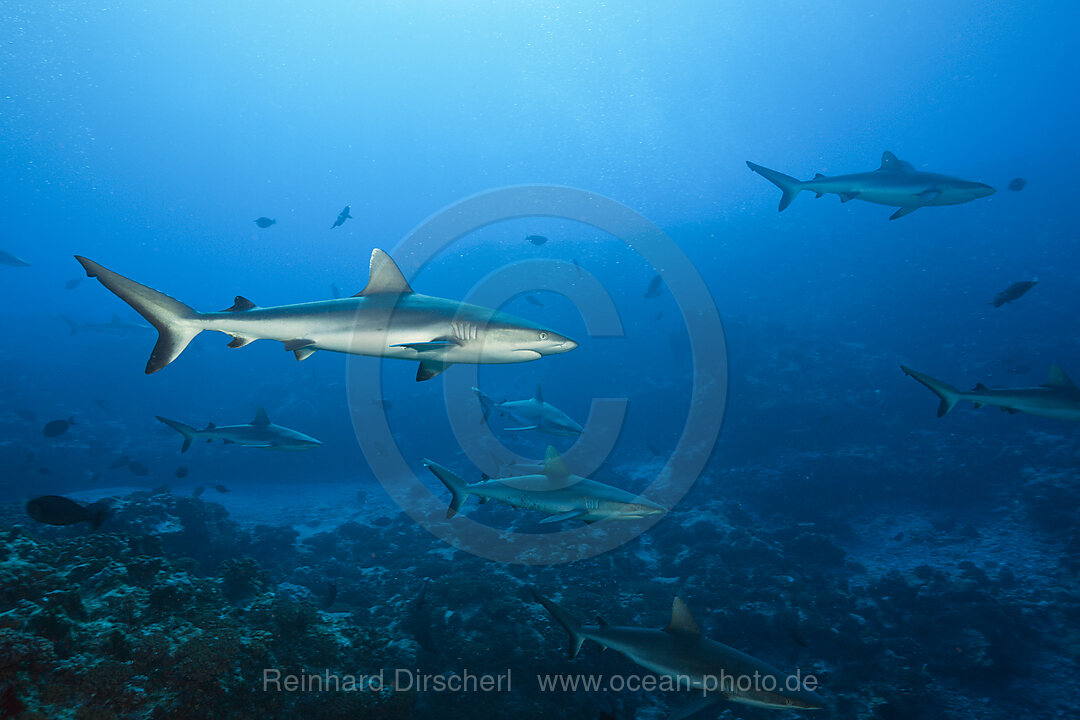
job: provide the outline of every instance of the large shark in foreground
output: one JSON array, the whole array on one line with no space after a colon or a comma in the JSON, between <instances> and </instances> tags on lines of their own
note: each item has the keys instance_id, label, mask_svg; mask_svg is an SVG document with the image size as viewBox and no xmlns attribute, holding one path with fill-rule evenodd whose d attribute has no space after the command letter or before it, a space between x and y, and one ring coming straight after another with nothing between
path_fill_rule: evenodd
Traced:
<instances>
[{"instance_id":1,"label":"large shark in foreground","mask_svg":"<svg viewBox=\"0 0 1080 720\"><path fill-rule=\"evenodd\" d=\"M969 400L977 408L987 405L996 406L1009 413L1024 413L1054 419L1080 421L1080 390L1059 366L1051 366L1048 384L1038 387L1016 388L989 388L979 382L971 391L961 391L946 383L902 365L902 371L932 390L941 400L937 413L938 418L944 416L961 400Z\"/></svg>"},{"instance_id":2,"label":"large shark in foreground","mask_svg":"<svg viewBox=\"0 0 1080 720\"><path fill-rule=\"evenodd\" d=\"M876 171L827 177L819 173L812 180L802 181L748 161L748 167L764 177L781 189L783 194L779 204L779 211L786 209L800 192L807 190L815 193L818 198L826 194L837 194L843 203L853 199L900 208L889 218L895 220L923 207L961 204L993 194L995 189L987 185L940 174L918 171L910 163L899 160L892 152L884 151L880 168Z\"/></svg>"},{"instance_id":3,"label":"large shark in foreground","mask_svg":"<svg viewBox=\"0 0 1080 720\"><path fill-rule=\"evenodd\" d=\"M428 459L422 461L443 483L451 493L452 499L447 511L447 519L455 516L470 495L479 496L481 504L491 499L515 507L547 513L541 524L575 519L590 523L606 519L633 520L666 512L666 508L627 491L596 481L571 474L554 447L548 446L545 464L533 474L504 478L486 478L478 483L466 484L461 477L444 467Z\"/></svg>"},{"instance_id":4,"label":"large shark in foreground","mask_svg":"<svg viewBox=\"0 0 1080 720\"><path fill-rule=\"evenodd\" d=\"M489 308L415 293L389 255L377 248L371 254L369 282L363 291L349 298L261 308L246 298L236 297L233 306L221 312L199 312L170 297L116 273L84 257L76 256L90 277L94 277L143 316L158 330L159 338L145 369L148 374L162 369L178 357L194 337L206 329L227 334L233 338L228 347L239 348L261 338L279 341L301 361L318 350L419 361L416 381L431 379L455 363L491 364L524 362L574 349L578 343L540 325Z\"/></svg>"},{"instance_id":5,"label":"large shark in foreground","mask_svg":"<svg viewBox=\"0 0 1080 720\"><path fill-rule=\"evenodd\" d=\"M181 452L187 452L194 439L204 439L208 442L220 440L227 444L235 444L247 447L263 448L286 451L301 451L321 446L321 442L296 430L273 424L264 409L260 407L254 419L250 424L226 426L217 426L211 423L203 430L160 416L155 416L160 421L183 435L184 439Z\"/></svg>"},{"instance_id":6,"label":"large shark in foreground","mask_svg":"<svg viewBox=\"0 0 1080 720\"><path fill-rule=\"evenodd\" d=\"M669 715L669 720L683 720L714 703L724 700L763 708L812 710L824 707L817 695L805 689L797 676L785 674L765 662L730 647L704 637L683 601L678 596L674 599L670 624L664 630L609 626L598 618L598 626L585 626L554 602L532 590L534 598L545 607L570 636L569 658L576 658L585 640L592 640L604 647L613 649L654 673L678 680L699 691L697 698Z\"/></svg>"},{"instance_id":7,"label":"large shark in foreground","mask_svg":"<svg viewBox=\"0 0 1080 720\"><path fill-rule=\"evenodd\" d=\"M522 425L504 429L508 431L523 431L534 430L551 435L565 437L578 437L584 429L576 422L559 409L544 401L541 387L538 383L534 397L524 400L497 402L474 386L473 390L481 402L484 422L488 420L492 410L509 417Z\"/></svg>"}]
</instances>

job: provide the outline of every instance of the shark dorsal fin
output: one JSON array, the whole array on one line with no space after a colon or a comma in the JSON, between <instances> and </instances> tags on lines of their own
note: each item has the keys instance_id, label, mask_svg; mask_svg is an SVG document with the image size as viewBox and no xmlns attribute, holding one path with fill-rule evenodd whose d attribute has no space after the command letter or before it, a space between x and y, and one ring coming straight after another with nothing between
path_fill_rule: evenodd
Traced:
<instances>
[{"instance_id":1,"label":"shark dorsal fin","mask_svg":"<svg viewBox=\"0 0 1080 720\"><path fill-rule=\"evenodd\" d=\"M404 294L414 292L394 261L387 253L377 248L371 252L369 281L365 288L354 297L366 296L383 293Z\"/></svg>"},{"instance_id":2,"label":"shark dorsal fin","mask_svg":"<svg viewBox=\"0 0 1080 720\"><path fill-rule=\"evenodd\" d=\"M990 389L984 384L980 382L975 385L973 391L984 392Z\"/></svg>"},{"instance_id":3,"label":"shark dorsal fin","mask_svg":"<svg viewBox=\"0 0 1080 720\"><path fill-rule=\"evenodd\" d=\"M565 463L554 447L549 445L546 452L543 474L554 479L562 479L569 477L569 472Z\"/></svg>"},{"instance_id":4,"label":"shark dorsal fin","mask_svg":"<svg viewBox=\"0 0 1080 720\"><path fill-rule=\"evenodd\" d=\"M541 384L538 383L536 387L535 398L538 402L542 403L544 402L543 397Z\"/></svg>"},{"instance_id":5,"label":"shark dorsal fin","mask_svg":"<svg viewBox=\"0 0 1080 720\"><path fill-rule=\"evenodd\" d=\"M1060 366L1056 365L1052 365L1050 371L1047 387L1058 388L1077 390L1077 386L1071 380Z\"/></svg>"},{"instance_id":6,"label":"shark dorsal fin","mask_svg":"<svg viewBox=\"0 0 1080 720\"><path fill-rule=\"evenodd\" d=\"M244 297L239 295L235 297L233 305L225 310L225 312L240 312L252 309L256 307L255 303Z\"/></svg>"},{"instance_id":7,"label":"shark dorsal fin","mask_svg":"<svg viewBox=\"0 0 1080 720\"><path fill-rule=\"evenodd\" d=\"M673 601L671 621L665 632L678 634L695 635L700 635L700 631L689 610L683 600L676 596Z\"/></svg>"},{"instance_id":8,"label":"shark dorsal fin","mask_svg":"<svg viewBox=\"0 0 1080 720\"><path fill-rule=\"evenodd\" d=\"M205 429L209 430L216 429L217 425L213 422L208 422L207 428Z\"/></svg>"},{"instance_id":9,"label":"shark dorsal fin","mask_svg":"<svg viewBox=\"0 0 1080 720\"><path fill-rule=\"evenodd\" d=\"M820 180L826 178L825 174L820 173L816 173L813 179L814 180Z\"/></svg>"},{"instance_id":10,"label":"shark dorsal fin","mask_svg":"<svg viewBox=\"0 0 1080 720\"><path fill-rule=\"evenodd\" d=\"M877 171L891 172L908 170L912 167L907 163L902 161L893 153L889 151L884 151L882 157L881 165Z\"/></svg>"},{"instance_id":11,"label":"shark dorsal fin","mask_svg":"<svg viewBox=\"0 0 1080 720\"><path fill-rule=\"evenodd\" d=\"M598 626L602 628L606 628L609 626L602 616L597 616L596 619Z\"/></svg>"},{"instance_id":12,"label":"shark dorsal fin","mask_svg":"<svg viewBox=\"0 0 1080 720\"><path fill-rule=\"evenodd\" d=\"M254 419L251 424L258 427L265 427L271 424L270 420L266 411L263 407L259 407L257 411Z\"/></svg>"}]
</instances>

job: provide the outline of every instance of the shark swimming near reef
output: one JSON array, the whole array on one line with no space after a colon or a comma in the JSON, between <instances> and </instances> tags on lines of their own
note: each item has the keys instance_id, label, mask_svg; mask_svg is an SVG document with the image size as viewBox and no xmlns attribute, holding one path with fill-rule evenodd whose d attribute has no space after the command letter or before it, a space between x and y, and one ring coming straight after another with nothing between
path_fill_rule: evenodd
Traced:
<instances>
[{"instance_id":1,"label":"shark swimming near reef","mask_svg":"<svg viewBox=\"0 0 1080 720\"><path fill-rule=\"evenodd\" d=\"M1023 413L1060 420L1080 421L1080 390L1058 365L1051 366L1048 382L1044 386L1019 388L990 388L979 382L971 391L961 391L946 383L902 365L902 371L930 389L941 399L937 413L939 418L945 415L961 400L971 401L977 409L985 405L996 406L1009 413Z\"/></svg>"},{"instance_id":2,"label":"shark swimming near reef","mask_svg":"<svg viewBox=\"0 0 1080 720\"><path fill-rule=\"evenodd\" d=\"M623 626L610 626L599 618L596 626L585 626L559 605L530 588L535 600L546 608L570 636L569 658L574 659L587 639L621 653L639 665L661 676L678 679L697 691L695 698L669 715L667 720L683 720L722 700L763 708L815 710L825 707L819 697L805 688L797 675L783 673L767 663L735 649L704 637L685 604L678 596L674 599L670 623L664 630Z\"/></svg>"},{"instance_id":3,"label":"shark swimming near reef","mask_svg":"<svg viewBox=\"0 0 1080 720\"><path fill-rule=\"evenodd\" d=\"M548 446L545 463L530 474L504 478L484 478L481 482L470 484L448 469L428 459L421 461L451 492L452 499L447 511L447 518L454 518L469 496L477 496L481 503L492 500L518 508L540 511L547 514L541 524L577 519L590 524L604 519L633 520L664 513L667 509L633 493L593 480L571 474L555 448Z\"/></svg>"},{"instance_id":4,"label":"shark swimming near reef","mask_svg":"<svg viewBox=\"0 0 1080 720\"><path fill-rule=\"evenodd\" d=\"M200 430L180 422L156 415L156 419L180 433L184 439L181 452L187 452L194 439L204 439L208 442L221 439L225 444L236 444L246 447L263 448L286 451L302 451L321 446L321 442L301 432L272 423L264 409L260 407L251 423L241 425L217 426L211 423L205 428Z\"/></svg>"},{"instance_id":5,"label":"shark swimming near reef","mask_svg":"<svg viewBox=\"0 0 1080 720\"><path fill-rule=\"evenodd\" d=\"M490 308L415 293L389 255L376 248L370 258L370 274L367 286L353 297L264 308L239 295L228 310L202 313L170 297L116 273L84 257L75 256L90 277L94 277L143 316L158 330L159 338L145 369L146 374L157 372L175 360L198 334L206 330L225 333L233 337L228 347L237 349L261 338L279 341L301 361L318 350L418 361L417 382L434 378L454 363L497 364L526 362L577 348L577 342L535 323Z\"/></svg>"},{"instance_id":6,"label":"shark swimming near reef","mask_svg":"<svg viewBox=\"0 0 1080 720\"><path fill-rule=\"evenodd\" d=\"M987 185L940 174L918 171L910 163L900 160L892 152L884 151L880 167L876 171L834 176L819 174L809 181L800 181L795 178L747 161L748 168L764 177L782 190L779 211L786 209L801 191L814 192L819 199L825 194L837 194L843 203L855 199L899 208L889 219L897 219L924 207L961 204L993 194L995 189Z\"/></svg>"},{"instance_id":7,"label":"shark swimming near reef","mask_svg":"<svg viewBox=\"0 0 1080 720\"><path fill-rule=\"evenodd\" d=\"M483 419L485 423L493 410L522 424L518 427L504 428L508 431L522 431L535 430L550 435L566 437L575 437L583 433L583 428L576 422L559 409L544 401L541 387L538 383L534 396L524 400L496 402L476 387L472 388L479 399L483 410Z\"/></svg>"}]
</instances>

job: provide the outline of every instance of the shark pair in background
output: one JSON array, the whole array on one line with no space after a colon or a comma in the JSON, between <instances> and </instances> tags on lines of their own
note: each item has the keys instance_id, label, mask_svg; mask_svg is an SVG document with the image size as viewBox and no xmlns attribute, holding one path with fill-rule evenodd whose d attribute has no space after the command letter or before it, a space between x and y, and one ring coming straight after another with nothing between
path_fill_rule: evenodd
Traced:
<instances>
[{"instance_id":1,"label":"shark pair in background","mask_svg":"<svg viewBox=\"0 0 1080 720\"><path fill-rule=\"evenodd\" d=\"M246 447L261 448L288 451L302 451L321 446L321 442L301 432L272 423L265 409L260 407L251 423L238 425L216 426L213 422L201 430L177 421L158 416L158 420L178 432L184 437L181 452L187 452L194 440L203 439L208 443L219 439L225 444L234 444Z\"/></svg>"},{"instance_id":2,"label":"shark pair in background","mask_svg":"<svg viewBox=\"0 0 1080 720\"><path fill-rule=\"evenodd\" d=\"M946 175L916 170L910 163L900 160L892 152L884 151L880 167L876 171L833 176L818 174L811 180L803 181L748 161L747 166L782 190L778 211L784 211L803 190L813 192L819 198L826 194L837 194L844 204L852 199L900 208L888 219L894 220L926 207L963 204L993 194L995 189L986 184L964 180Z\"/></svg>"},{"instance_id":3,"label":"shark pair in background","mask_svg":"<svg viewBox=\"0 0 1080 720\"><path fill-rule=\"evenodd\" d=\"M371 254L369 282L364 290L349 298L262 308L238 295L230 309L218 312L199 312L173 298L116 273L84 257L75 256L90 277L94 277L144 317L160 334L146 367L146 374L157 372L174 361L197 335L206 330L225 333L233 337L228 347L237 349L262 338L278 341L300 361L319 350L418 361L417 382L431 379L455 363L498 364L526 362L576 349L578 343L544 326L490 308L415 293L390 256L377 248Z\"/></svg>"}]
</instances>

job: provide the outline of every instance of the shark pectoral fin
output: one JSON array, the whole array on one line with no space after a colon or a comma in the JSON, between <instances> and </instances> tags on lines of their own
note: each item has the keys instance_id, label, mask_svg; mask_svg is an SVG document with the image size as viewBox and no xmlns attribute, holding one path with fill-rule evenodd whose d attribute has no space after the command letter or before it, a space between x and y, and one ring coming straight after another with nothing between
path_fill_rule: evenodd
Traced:
<instances>
[{"instance_id":1,"label":"shark pectoral fin","mask_svg":"<svg viewBox=\"0 0 1080 720\"><path fill-rule=\"evenodd\" d=\"M918 196L924 205L932 202L942 194L940 190L935 189L931 189L918 194Z\"/></svg>"},{"instance_id":2,"label":"shark pectoral fin","mask_svg":"<svg viewBox=\"0 0 1080 720\"><path fill-rule=\"evenodd\" d=\"M420 362L417 372L416 379L417 382L425 381L435 377L445 371L452 363L442 362L438 361L425 360Z\"/></svg>"},{"instance_id":3,"label":"shark pectoral fin","mask_svg":"<svg viewBox=\"0 0 1080 720\"><path fill-rule=\"evenodd\" d=\"M917 210L920 206L909 206L900 208L888 219L894 220L905 216Z\"/></svg>"},{"instance_id":4,"label":"shark pectoral fin","mask_svg":"<svg viewBox=\"0 0 1080 720\"><path fill-rule=\"evenodd\" d=\"M704 694L677 708L667 716L667 720L684 720L694 715L722 699L713 695Z\"/></svg>"},{"instance_id":5,"label":"shark pectoral fin","mask_svg":"<svg viewBox=\"0 0 1080 720\"><path fill-rule=\"evenodd\" d=\"M842 203L845 203L849 201L858 197L860 193L856 192L843 192L838 194Z\"/></svg>"},{"instance_id":6,"label":"shark pectoral fin","mask_svg":"<svg viewBox=\"0 0 1080 720\"><path fill-rule=\"evenodd\" d=\"M241 348L254 341L256 338L245 337L238 335L231 335L232 339L226 346L230 348Z\"/></svg>"},{"instance_id":7,"label":"shark pectoral fin","mask_svg":"<svg viewBox=\"0 0 1080 720\"><path fill-rule=\"evenodd\" d=\"M580 508L556 514L547 517L540 521L540 524L544 524L564 521L574 519L587 513L588 512Z\"/></svg>"},{"instance_id":8,"label":"shark pectoral fin","mask_svg":"<svg viewBox=\"0 0 1080 720\"><path fill-rule=\"evenodd\" d=\"M283 342L284 348L287 351L294 351L315 345L315 341L310 339L291 339Z\"/></svg>"},{"instance_id":9,"label":"shark pectoral fin","mask_svg":"<svg viewBox=\"0 0 1080 720\"><path fill-rule=\"evenodd\" d=\"M505 431L525 431L534 430L538 429L538 426L529 426L508 428L504 428Z\"/></svg>"},{"instance_id":10,"label":"shark pectoral fin","mask_svg":"<svg viewBox=\"0 0 1080 720\"><path fill-rule=\"evenodd\" d=\"M306 359L316 352L316 348L310 346L302 348L296 349L294 352L297 361L302 361Z\"/></svg>"},{"instance_id":11,"label":"shark pectoral fin","mask_svg":"<svg viewBox=\"0 0 1080 720\"><path fill-rule=\"evenodd\" d=\"M404 347L420 352L438 350L461 346L463 343L459 340L451 338L438 338L430 341L403 343L392 345L389 347Z\"/></svg>"}]
</instances>

